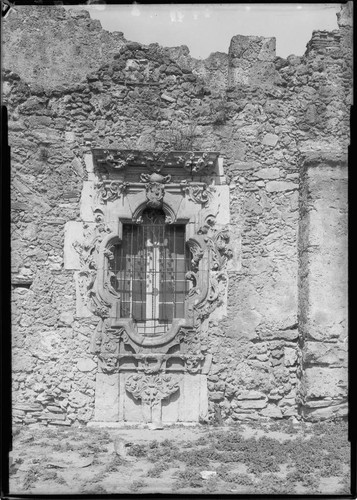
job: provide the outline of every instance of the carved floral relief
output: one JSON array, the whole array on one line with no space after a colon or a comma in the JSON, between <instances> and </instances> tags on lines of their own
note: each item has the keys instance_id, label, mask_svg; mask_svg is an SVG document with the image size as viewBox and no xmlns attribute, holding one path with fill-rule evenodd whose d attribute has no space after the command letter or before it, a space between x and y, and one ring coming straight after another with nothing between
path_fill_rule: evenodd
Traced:
<instances>
[{"instance_id":1,"label":"carved floral relief","mask_svg":"<svg viewBox=\"0 0 357 500\"><path fill-rule=\"evenodd\" d=\"M165 151L150 151L128 150L104 149L93 148L93 153L97 170L118 171L122 171L133 166L140 166L152 171L160 172L166 165L181 167L187 172L191 174L207 172L211 171L215 164L219 156L219 152Z\"/></svg>"},{"instance_id":2,"label":"carved floral relief","mask_svg":"<svg viewBox=\"0 0 357 500\"><path fill-rule=\"evenodd\" d=\"M125 386L126 390L132 394L135 398L140 400L151 408L156 405L160 404L162 400L167 398L172 394L179 390L179 381L176 376L164 373L159 373L154 375L150 375L142 373L138 373L127 376Z\"/></svg>"}]
</instances>

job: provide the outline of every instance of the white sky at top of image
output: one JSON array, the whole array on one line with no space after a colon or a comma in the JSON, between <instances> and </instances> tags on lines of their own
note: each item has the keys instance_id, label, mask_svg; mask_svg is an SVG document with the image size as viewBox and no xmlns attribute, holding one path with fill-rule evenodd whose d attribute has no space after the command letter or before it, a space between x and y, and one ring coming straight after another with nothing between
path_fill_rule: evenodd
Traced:
<instances>
[{"instance_id":1,"label":"white sky at top of image","mask_svg":"<svg viewBox=\"0 0 357 500\"><path fill-rule=\"evenodd\" d=\"M135 2L131 4L106 5L102 4L75 6L69 8L89 10L92 19L99 19L104 30L124 32L125 39L145 44L156 43L168 47L184 45L188 46L191 56L197 58L205 58L215 51L227 53L231 38L235 35L253 35L276 38L276 55L285 58L291 54L302 56L314 30L332 30L338 28L336 14L340 9L340 4L332 3L300 4L296 3L276 4L271 3L261 4L160 4L142 5Z\"/></svg>"}]
</instances>

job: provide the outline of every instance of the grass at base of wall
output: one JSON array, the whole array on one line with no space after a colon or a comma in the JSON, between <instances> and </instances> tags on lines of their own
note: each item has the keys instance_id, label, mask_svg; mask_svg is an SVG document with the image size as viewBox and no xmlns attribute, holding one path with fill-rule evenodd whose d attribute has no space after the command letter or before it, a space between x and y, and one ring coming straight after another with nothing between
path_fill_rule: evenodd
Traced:
<instances>
[{"instance_id":1,"label":"grass at base of wall","mask_svg":"<svg viewBox=\"0 0 357 500\"><path fill-rule=\"evenodd\" d=\"M171 427L155 431L143 428L127 428L119 429L24 427L15 429L10 476L11 494L84 493L199 493L330 494L349 494L350 447L347 438L347 424L342 421L321 424L262 423L246 424L221 428L205 426L193 428ZM121 448L116 446L118 439L122 444Z\"/></svg>"}]
</instances>

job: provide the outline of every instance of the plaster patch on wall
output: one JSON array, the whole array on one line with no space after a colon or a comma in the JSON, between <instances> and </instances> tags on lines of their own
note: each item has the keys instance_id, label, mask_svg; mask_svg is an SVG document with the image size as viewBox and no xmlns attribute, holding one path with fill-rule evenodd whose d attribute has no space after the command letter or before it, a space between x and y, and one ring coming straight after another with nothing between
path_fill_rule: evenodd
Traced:
<instances>
[{"instance_id":1,"label":"plaster patch on wall","mask_svg":"<svg viewBox=\"0 0 357 500\"><path fill-rule=\"evenodd\" d=\"M73 245L73 244L77 243L81 243L83 240L83 226L81 222L73 221L68 221L65 225L64 252L64 268L70 270L79 270L81 267L79 254Z\"/></svg>"},{"instance_id":2,"label":"plaster patch on wall","mask_svg":"<svg viewBox=\"0 0 357 500\"><path fill-rule=\"evenodd\" d=\"M94 195L94 181L84 181L81 195L80 204L80 215L82 220L86 222L94 222L94 216L92 206L92 202Z\"/></svg>"}]
</instances>

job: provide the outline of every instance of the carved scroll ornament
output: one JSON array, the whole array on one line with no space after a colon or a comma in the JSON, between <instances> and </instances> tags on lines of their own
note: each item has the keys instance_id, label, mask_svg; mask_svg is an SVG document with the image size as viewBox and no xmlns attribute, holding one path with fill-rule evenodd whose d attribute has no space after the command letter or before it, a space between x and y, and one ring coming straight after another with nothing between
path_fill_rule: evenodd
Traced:
<instances>
[{"instance_id":1,"label":"carved scroll ornament","mask_svg":"<svg viewBox=\"0 0 357 500\"><path fill-rule=\"evenodd\" d=\"M97 354L99 361L99 367L102 372L108 374L117 373L122 370L128 371L128 360L130 360L131 368L141 375L164 375L167 371L166 363L171 359L176 360L181 360L183 363L183 371L190 373L199 373L202 367L206 350L201 343L199 329L186 327L181 328L176 338L177 351L170 354L163 352L148 352L144 353L140 352L140 348L133 343L124 328L113 328L112 323L110 318L100 319L92 337L90 350L92 354ZM124 357L126 361L123 365L119 364ZM131 346L130 352L123 346Z\"/></svg>"},{"instance_id":2,"label":"carved scroll ornament","mask_svg":"<svg viewBox=\"0 0 357 500\"><path fill-rule=\"evenodd\" d=\"M204 255L204 251L201 244L195 239L192 238L187 241L187 245L190 251L192 256L191 261L191 269L186 273L185 278L190 281L191 281L193 286L189 289L188 293L188 297L191 298L199 296L203 294L204 296L204 290L200 290L199 283L203 281L199 279L199 264ZM190 317L193 313L192 305L188 300L187 308L188 310L187 312Z\"/></svg>"},{"instance_id":3,"label":"carved scroll ornament","mask_svg":"<svg viewBox=\"0 0 357 500\"><path fill-rule=\"evenodd\" d=\"M211 270L222 270L225 266L229 259L231 259L233 255L232 249L228 245L230 239L229 232L227 228L223 228L223 229L215 231L212 236L206 236L205 240L207 244L211 250Z\"/></svg>"},{"instance_id":4,"label":"carved scroll ornament","mask_svg":"<svg viewBox=\"0 0 357 500\"><path fill-rule=\"evenodd\" d=\"M181 184L183 190L187 195L190 200L196 203L201 204L205 207L209 204L213 197L213 193L215 189L213 186L208 186L205 184L191 184L193 183L188 184L187 181L182 181Z\"/></svg>"},{"instance_id":5,"label":"carved scroll ornament","mask_svg":"<svg viewBox=\"0 0 357 500\"><path fill-rule=\"evenodd\" d=\"M120 181L109 180L105 180L96 184L96 186L98 193L98 199L100 203L110 202L120 198L121 195L125 193L128 188L129 183Z\"/></svg>"},{"instance_id":6,"label":"carved scroll ornament","mask_svg":"<svg viewBox=\"0 0 357 500\"><path fill-rule=\"evenodd\" d=\"M188 240L187 244L189 248L192 255L191 264L191 270L195 272L197 272L198 271L199 263L202 258L204 254L204 252L200 243L196 240L192 238Z\"/></svg>"},{"instance_id":7,"label":"carved scroll ornament","mask_svg":"<svg viewBox=\"0 0 357 500\"><path fill-rule=\"evenodd\" d=\"M75 242L73 246L80 256L81 270L79 273L79 283L81 296L85 304L96 314L101 317L107 316L111 306L111 302L103 300L98 292L96 285L98 276L98 264L100 257L100 247L103 240L111 231L109 227L105 224L103 211L97 209L95 212L95 225L84 224L84 241L81 243ZM107 275L104 285L108 293L115 297L117 295L110 282L110 275Z\"/></svg>"},{"instance_id":8,"label":"carved scroll ornament","mask_svg":"<svg viewBox=\"0 0 357 500\"><path fill-rule=\"evenodd\" d=\"M232 258L233 254L232 250L229 246L229 231L227 227L216 229L215 224L215 217L212 215L208 215L203 226L199 231L201 233L209 251L209 287L206 299L195 306L198 316L202 320L208 317L222 302L225 296L228 282L228 276L225 270L228 260Z\"/></svg>"}]
</instances>

